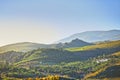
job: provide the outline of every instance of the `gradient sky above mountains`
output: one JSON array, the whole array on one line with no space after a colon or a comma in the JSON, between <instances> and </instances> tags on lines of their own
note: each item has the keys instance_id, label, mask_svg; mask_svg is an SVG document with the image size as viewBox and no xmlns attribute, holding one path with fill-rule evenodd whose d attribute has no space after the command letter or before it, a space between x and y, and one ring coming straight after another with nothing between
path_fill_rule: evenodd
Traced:
<instances>
[{"instance_id":1,"label":"gradient sky above mountains","mask_svg":"<svg viewBox=\"0 0 120 80\"><path fill-rule=\"evenodd\" d=\"M68 36L75 33L79 33L84 31L103 30L120 29L120 0L0 0L0 40L0 45L11 44L9 43L20 42L32 42L47 43L51 43L60 39Z\"/></svg>"}]
</instances>

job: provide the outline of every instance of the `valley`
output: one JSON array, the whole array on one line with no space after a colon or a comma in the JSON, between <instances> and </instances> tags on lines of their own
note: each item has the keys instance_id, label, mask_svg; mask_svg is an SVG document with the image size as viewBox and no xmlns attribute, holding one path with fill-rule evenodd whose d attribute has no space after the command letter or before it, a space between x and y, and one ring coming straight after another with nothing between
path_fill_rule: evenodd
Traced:
<instances>
[{"instance_id":1,"label":"valley","mask_svg":"<svg viewBox=\"0 0 120 80\"><path fill-rule=\"evenodd\" d=\"M42 78L50 80L75 80L80 79L78 80L101 79L106 79L106 80L110 78L119 78L120 74L119 75L120 63L120 54L119 56L120 50L120 40L114 41L105 42L97 43L86 43L78 39L76 39L72 41L67 43L62 43L62 47L54 46L59 44L56 44L49 45L45 47L39 45L39 49L37 46L36 48L36 44L30 45L27 44L29 43L16 44L5 46L0 48L2 51L0 54L0 69L1 79L6 80L30 80L34 79L37 80L41 80ZM57 79L49 79L50 77L51 76L54 78L54 76L57 76ZM26 51L23 51L23 49L25 46ZM84 43L87 45L80 45ZM10 51L6 51L8 49ZM18 46L19 44L19 47L15 47ZM67 47L64 46L68 45L67 46ZM5 52L4 49L5 49L6 49ZM29 48L31 47L32 49ZM109 74L112 73L114 74ZM72 47L71 45L72 43ZM78 45L79 43L79 47Z\"/></svg>"}]
</instances>

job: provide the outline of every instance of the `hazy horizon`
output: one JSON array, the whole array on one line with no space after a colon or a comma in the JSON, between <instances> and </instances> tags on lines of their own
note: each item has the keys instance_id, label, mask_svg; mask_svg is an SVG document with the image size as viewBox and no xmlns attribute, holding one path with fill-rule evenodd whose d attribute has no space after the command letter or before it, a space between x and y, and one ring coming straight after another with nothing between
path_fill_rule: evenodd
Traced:
<instances>
[{"instance_id":1,"label":"hazy horizon","mask_svg":"<svg viewBox=\"0 0 120 80\"><path fill-rule=\"evenodd\" d=\"M21 42L29 42L42 43L49 44L61 39L62 39L76 33L79 33L87 31L99 31L116 30L120 30L120 8L119 10L120 5L120 1L118 0L90 0L73 0L75 1L69 0L62 0L58 1L54 0L49 1L49 0L42 1L38 0L22 0L18 1L12 0L3 0L1 1L0 2L0 11L1 9L0 18L0 35L1 39L0 42L0 46L14 43Z\"/></svg>"}]
</instances>

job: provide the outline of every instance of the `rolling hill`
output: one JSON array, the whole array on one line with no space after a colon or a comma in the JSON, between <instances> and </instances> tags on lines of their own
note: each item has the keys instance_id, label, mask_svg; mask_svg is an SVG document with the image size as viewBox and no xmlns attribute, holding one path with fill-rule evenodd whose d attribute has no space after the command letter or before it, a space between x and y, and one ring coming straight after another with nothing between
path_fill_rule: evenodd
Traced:
<instances>
[{"instance_id":1,"label":"rolling hill","mask_svg":"<svg viewBox=\"0 0 120 80\"><path fill-rule=\"evenodd\" d=\"M89 43L81 40L77 38L75 40L74 38L71 42L61 43L55 45L55 48L66 48L77 47L81 47L89 45L94 45L91 43Z\"/></svg>"},{"instance_id":2,"label":"rolling hill","mask_svg":"<svg viewBox=\"0 0 120 80\"><path fill-rule=\"evenodd\" d=\"M112 48L118 47L120 51L120 40L117 41L113 41L107 42L99 43L95 45L90 45L82 47L80 47L68 48L64 49L66 50L75 52L76 51L86 51L100 49L105 49L109 48L107 49Z\"/></svg>"},{"instance_id":3,"label":"rolling hill","mask_svg":"<svg viewBox=\"0 0 120 80\"><path fill-rule=\"evenodd\" d=\"M19 62L20 63L35 61L38 62L42 62L44 65L44 63L53 64L64 62L68 62L81 61L88 60L88 59L104 55L108 55L119 51L120 49L120 40L116 41L114 41L103 43L97 44L86 46L81 47L67 48L39 48L40 47L37 43L38 46L35 45L37 44L31 44L30 46L30 43L25 44L25 42L23 47L23 43L19 45L15 45L11 47L8 47L8 50L13 50L11 51L5 52L2 54L0 54L0 59L4 60L9 62L10 59L10 62L14 62L14 59ZM77 39L73 40L70 44L71 44L75 42L77 42L78 44L79 40ZM21 52L21 50L30 50L30 51L25 52ZM18 50L13 51L14 47L15 49L17 48ZM20 59L18 58L18 61L16 57L20 57ZM34 50L31 49L36 49Z\"/></svg>"},{"instance_id":4,"label":"rolling hill","mask_svg":"<svg viewBox=\"0 0 120 80\"><path fill-rule=\"evenodd\" d=\"M120 30L110 30L108 31L88 31L80 33L74 34L68 37L58 41L56 42L62 42L63 43L72 41L72 40L77 38L84 41L89 42L94 42L103 41L107 41L120 40Z\"/></svg>"},{"instance_id":5,"label":"rolling hill","mask_svg":"<svg viewBox=\"0 0 120 80\"><path fill-rule=\"evenodd\" d=\"M22 42L20 43L11 44L4 46L0 47L0 53L9 52L7 51L12 51L25 52L35 49L40 48L48 48L48 45L35 43L27 42Z\"/></svg>"},{"instance_id":6,"label":"rolling hill","mask_svg":"<svg viewBox=\"0 0 120 80\"><path fill-rule=\"evenodd\" d=\"M101 79L105 80L103 79L108 80L119 80L120 78L120 51L117 52L110 55L108 55L105 57L103 58L107 58L105 59L109 58L109 61L107 61L107 65L103 67L102 67L98 70L94 72L92 72L86 75L85 78L86 79L90 80L89 79L89 78L92 79L99 78L97 79ZM100 66L100 65L101 64L97 65Z\"/></svg>"},{"instance_id":7,"label":"rolling hill","mask_svg":"<svg viewBox=\"0 0 120 80\"><path fill-rule=\"evenodd\" d=\"M119 58L120 52L119 54L120 48L120 40L116 41L113 41L100 43L94 44L88 46L88 45L80 47L75 47L71 48L72 46L70 48L39 48L37 47L36 49L25 52L17 52L20 51L23 49L16 51L11 51L5 52L2 54L0 54L0 63L6 63L7 65L9 64L12 66L19 68L32 69L36 72L38 73L49 74L53 74L68 75L69 77L73 77L79 79L84 77L83 75L87 76L89 72L91 74L88 78L96 78L96 76L100 78L104 73L109 73L109 70L111 70L111 68L116 70L116 65L119 64ZM108 59L108 61L100 63L98 63L95 61L100 59ZM69 44L76 42L83 42L77 38L70 43ZM19 75L19 72L17 72L17 75ZM95 76L94 74L98 73ZM52 47L54 46L56 45L52 45ZM14 75L13 72L12 75ZM27 76L27 75L28 74L24 75ZM108 65L111 64L113 65ZM118 66L117 69L119 68ZM107 76L110 74L106 75ZM91 77L92 74L93 76ZM51 47L51 45L49 46ZM99 74L100 73L102 74Z\"/></svg>"},{"instance_id":8,"label":"rolling hill","mask_svg":"<svg viewBox=\"0 0 120 80\"><path fill-rule=\"evenodd\" d=\"M22 64L31 63L36 63L33 65L40 64L38 65L43 64L57 64L63 62L68 62L83 61L87 60L91 58L93 58L104 55L109 55L114 53L120 51L120 41L110 41L112 42L98 44L94 45L86 46L85 47L84 51L83 49L82 51L81 48L84 48L84 47L77 48L77 51L76 48L69 48L65 49L66 50L59 48L61 49L53 49L55 48L51 49L53 48L49 49L38 49L30 51L25 53L22 60L18 61L17 64L21 64L22 62ZM89 48L91 46L93 47L91 48ZM32 65L34 64L29 64ZM88 49L87 48L88 46Z\"/></svg>"},{"instance_id":9,"label":"rolling hill","mask_svg":"<svg viewBox=\"0 0 120 80\"><path fill-rule=\"evenodd\" d=\"M93 73L91 73L87 75L86 76L85 80L94 79L92 80L96 79L107 80L119 80L120 78L120 72L119 74L120 70L120 65L112 65L114 66L110 66L103 68L102 68L99 70Z\"/></svg>"},{"instance_id":10,"label":"rolling hill","mask_svg":"<svg viewBox=\"0 0 120 80\"><path fill-rule=\"evenodd\" d=\"M80 47L88 45L93 45L90 43L88 43L84 41L77 39L76 39L72 40L72 41L68 43L64 43L52 44L43 44L28 42L24 42L12 44L0 47L0 53L3 53L9 51L25 52L40 48L65 48L76 47Z\"/></svg>"}]
</instances>

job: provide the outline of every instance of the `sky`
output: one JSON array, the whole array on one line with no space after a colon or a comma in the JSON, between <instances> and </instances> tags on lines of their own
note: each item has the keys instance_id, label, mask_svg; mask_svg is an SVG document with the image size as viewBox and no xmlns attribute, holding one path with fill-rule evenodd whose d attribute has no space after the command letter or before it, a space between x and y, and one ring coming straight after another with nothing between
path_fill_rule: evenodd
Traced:
<instances>
[{"instance_id":1,"label":"sky","mask_svg":"<svg viewBox=\"0 0 120 80\"><path fill-rule=\"evenodd\" d=\"M69 36L73 34L82 32L86 31L105 30L119 29L120 31L120 0L0 0L0 46L3 45L20 42L28 42L45 43L49 44L61 39Z\"/></svg>"}]
</instances>

